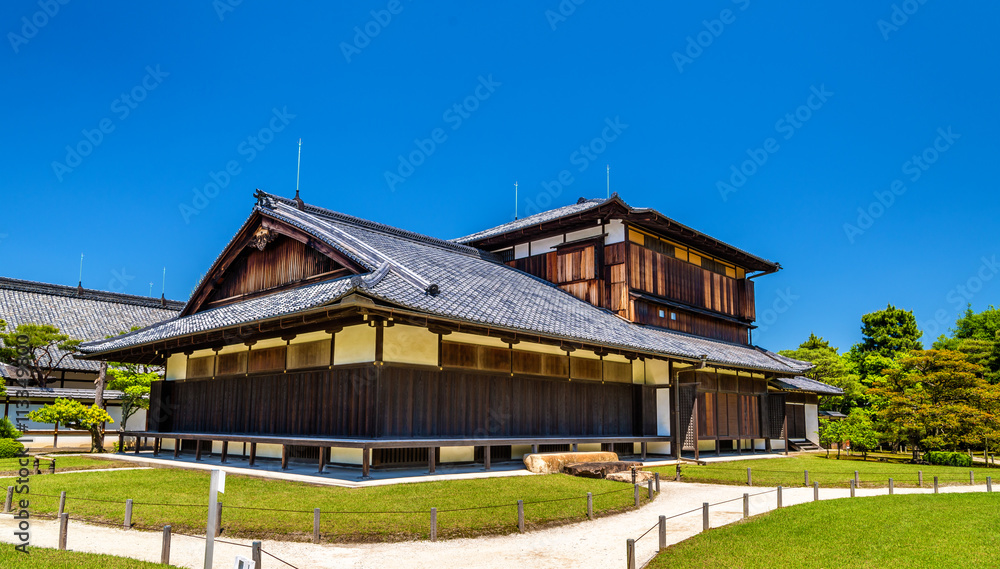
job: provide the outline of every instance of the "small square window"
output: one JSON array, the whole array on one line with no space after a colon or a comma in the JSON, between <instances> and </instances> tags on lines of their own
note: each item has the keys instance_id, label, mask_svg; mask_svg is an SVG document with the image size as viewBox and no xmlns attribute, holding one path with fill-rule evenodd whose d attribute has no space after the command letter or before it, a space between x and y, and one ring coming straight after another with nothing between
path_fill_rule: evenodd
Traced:
<instances>
[{"instance_id":1,"label":"small square window","mask_svg":"<svg viewBox=\"0 0 1000 569\"><path fill-rule=\"evenodd\" d=\"M671 312L670 316L671 320L677 320L677 316L676 313L672 312Z\"/></svg>"},{"instance_id":2,"label":"small square window","mask_svg":"<svg viewBox=\"0 0 1000 569\"><path fill-rule=\"evenodd\" d=\"M658 312L659 317L661 318L665 317L665 311L661 309Z\"/></svg>"}]
</instances>

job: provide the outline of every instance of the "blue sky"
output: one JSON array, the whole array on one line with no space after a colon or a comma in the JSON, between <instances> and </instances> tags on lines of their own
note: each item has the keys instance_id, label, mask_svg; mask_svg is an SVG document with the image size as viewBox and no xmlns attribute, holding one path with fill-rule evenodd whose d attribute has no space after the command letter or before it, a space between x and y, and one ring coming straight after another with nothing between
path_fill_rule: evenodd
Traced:
<instances>
[{"instance_id":1,"label":"blue sky","mask_svg":"<svg viewBox=\"0 0 1000 569\"><path fill-rule=\"evenodd\" d=\"M5 135L0 183L6 222L0 230L3 276L76 285L81 253L85 254L84 286L140 294L160 295L162 267L167 266L166 297L184 299L249 213L255 188L294 195L297 142L302 137L301 193L307 202L441 237L458 237L514 218L513 182L519 181L521 209L605 195L605 164L611 165L611 187L632 205L652 207L691 226L783 265L784 271L757 280L759 325L754 342L773 349L792 348L814 331L844 349L859 340L860 315L891 303L914 311L923 329L937 336L969 301L978 310L996 302L1000 278L995 172L998 149L997 4L941 1L766 4L757 0L718 0L690 6L572 0L495 4L393 1L268 4L232 0L122 4L16 0L2 7Z\"/></svg>"}]
</instances>

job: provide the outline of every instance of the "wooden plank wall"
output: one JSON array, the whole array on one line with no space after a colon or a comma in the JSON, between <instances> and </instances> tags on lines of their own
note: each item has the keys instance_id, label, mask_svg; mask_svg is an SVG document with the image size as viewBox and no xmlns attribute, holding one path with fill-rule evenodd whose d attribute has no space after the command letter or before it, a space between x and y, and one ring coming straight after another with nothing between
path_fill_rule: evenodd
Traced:
<instances>
[{"instance_id":1,"label":"wooden plank wall","mask_svg":"<svg viewBox=\"0 0 1000 569\"><path fill-rule=\"evenodd\" d=\"M208 301L219 300L269 289L332 271L341 267L335 261L300 242L284 236L280 236L262 251L249 246L227 270L225 279L212 293Z\"/></svg>"},{"instance_id":2,"label":"wooden plank wall","mask_svg":"<svg viewBox=\"0 0 1000 569\"><path fill-rule=\"evenodd\" d=\"M747 319L754 320L753 297L753 282L748 279L736 279L707 270L687 262L651 250L634 243L629 248L629 275L631 287L655 295L685 303L693 306Z\"/></svg>"},{"instance_id":3,"label":"wooden plank wall","mask_svg":"<svg viewBox=\"0 0 1000 569\"><path fill-rule=\"evenodd\" d=\"M150 431L361 437L442 437L621 436L656 435L655 388L640 385L536 378L472 371L386 365L347 367L324 370L225 378L155 382L151 394Z\"/></svg>"},{"instance_id":4,"label":"wooden plank wall","mask_svg":"<svg viewBox=\"0 0 1000 569\"><path fill-rule=\"evenodd\" d=\"M748 344L749 340L748 327L734 322L730 322L709 316L688 312L653 302L637 299L634 303L634 321L643 324L655 326L735 343ZM664 310L664 316L660 318L659 313L660 309ZM671 313L676 314L676 319L669 318Z\"/></svg>"}]
</instances>

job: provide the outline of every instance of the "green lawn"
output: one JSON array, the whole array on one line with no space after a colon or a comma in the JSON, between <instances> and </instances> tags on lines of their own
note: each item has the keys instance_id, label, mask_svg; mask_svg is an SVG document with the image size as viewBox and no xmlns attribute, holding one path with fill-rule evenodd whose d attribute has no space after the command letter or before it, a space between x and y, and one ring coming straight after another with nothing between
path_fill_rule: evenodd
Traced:
<instances>
[{"instance_id":1,"label":"green lawn","mask_svg":"<svg viewBox=\"0 0 1000 569\"><path fill-rule=\"evenodd\" d=\"M631 484L554 474L401 484L354 489L227 475L226 492L219 498L224 504L223 522L224 536L261 539L308 540L312 537L313 507L332 513L322 516L321 530L324 541L388 541L429 537L429 508L438 507L438 534L441 538L517 532L517 499L525 500L526 528L586 519L586 492L594 492L594 513L607 514L635 507ZM151 470L90 473L83 472L65 476L39 476L31 479L32 507L40 514L56 513L59 499L40 495L58 496L60 491L67 491L67 511L71 516L122 524L126 498L134 499L133 525L157 530L168 524L179 533L201 533L205 530L209 473L197 471L159 468ZM297 510L285 512L233 508L233 506L279 510ZM495 509L445 510L503 505ZM112 503L87 501L83 498L112 499ZM531 502L566 498L570 500L542 503ZM0 480L0 486L11 485L10 478ZM178 506L192 503L198 507Z\"/></svg>"},{"instance_id":2,"label":"green lawn","mask_svg":"<svg viewBox=\"0 0 1000 569\"><path fill-rule=\"evenodd\" d=\"M115 468L144 466L120 460L108 460L83 456L46 455L40 457L40 468L44 474L48 474L49 458L54 457L56 460L57 472L76 470L81 470ZM18 458L0 459L0 476L14 476L20 467ZM29 462L29 468L33 467L35 455L25 457Z\"/></svg>"},{"instance_id":3,"label":"green lawn","mask_svg":"<svg viewBox=\"0 0 1000 569\"><path fill-rule=\"evenodd\" d=\"M650 562L649 569L810 567L835 568L975 568L998 567L1000 546L1000 494L975 494L903 495L810 502L755 517L748 521L710 530L669 548Z\"/></svg>"},{"instance_id":4,"label":"green lawn","mask_svg":"<svg viewBox=\"0 0 1000 569\"><path fill-rule=\"evenodd\" d=\"M860 487L887 487L889 477L894 478L894 485L902 487L917 487L918 471L923 471L924 487L933 487L933 476L938 476L940 485L969 484L969 470L974 471L976 484L984 484L987 476L992 476L1000 485L1000 469L981 466L971 468L907 464L910 455L870 454L868 460L864 462L860 456L843 456L838 461L833 453L828 459L824 454L807 454L793 457L713 463L702 466L686 464L682 466L682 481L691 482L729 484L746 484L746 469L751 467L754 486L780 486L791 487L804 485L804 471L809 470L809 482L818 481L821 487L848 487L856 469L859 473ZM649 469L661 473L661 477L673 480L674 466ZM879 462L877 458L885 458L888 462Z\"/></svg>"},{"instance_id":5,"label":"green lawn","mask_svg":"<svg viewBox=\"0 0 1000 569\"><path fill-rule=\"evenodd\" d=\"M0 543L0 567L7 569L141 569L167 568L176 566L146 562L125 558L106 555L101 555L32 547L28 547L29 553L25 554L15 550L12 544Z\"/></svg>"}]
</instances>

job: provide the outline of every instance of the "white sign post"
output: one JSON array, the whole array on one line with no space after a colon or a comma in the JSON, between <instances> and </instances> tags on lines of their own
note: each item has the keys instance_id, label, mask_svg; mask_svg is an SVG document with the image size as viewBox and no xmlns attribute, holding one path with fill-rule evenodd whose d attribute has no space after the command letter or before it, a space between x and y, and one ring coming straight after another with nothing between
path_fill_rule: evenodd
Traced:
<instances>
[{"instance_id":1,"label":"white sign post","mask_svg":"<svg viewBox=\"0 0 1000 569\"><path fill-rule=\"evenodd\" d=\"M214 552L214 539L219 522L218 517L218 492L225 492L225 472L217 469L211 470L210 484L209 507L207 520L206 537L206 545L204 569L212 569Z\"/></svg>"}]
</instances>

